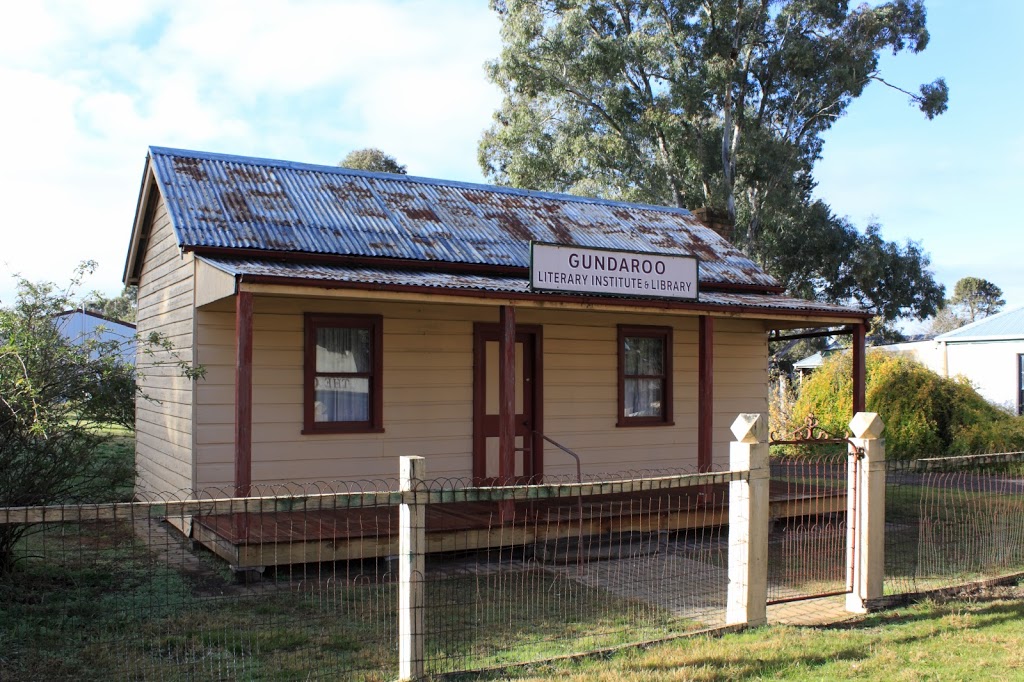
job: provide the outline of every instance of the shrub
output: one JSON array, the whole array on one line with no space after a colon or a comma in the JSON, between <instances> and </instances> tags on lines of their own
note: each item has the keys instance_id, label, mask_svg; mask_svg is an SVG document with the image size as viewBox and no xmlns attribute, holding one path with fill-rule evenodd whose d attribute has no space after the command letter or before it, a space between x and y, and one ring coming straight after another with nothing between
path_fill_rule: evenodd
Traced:
<instances>
[{"instance_id":1,"label":"shrub","mask_svg":"<svg viewBox=\"0 0 1024 682\"><path fill-rule=\"evenodd\" d=\"M83 263L67 290L50 283L32 283L19 277L16 299L11 306L0 306L0 506L32 506L118 500L134 480L134 465L130 458L111 456L107 446L113 435L105 428L112 424L133 428L137 370L124 362L124 341L95 338L74 343L62 335L55 320L60 313L78 306L72 292L95 264ZM14 564L14 546L31 527L24 525L0 525L0 578L10 573ZM139 341L139 352L151 352L154 347L172 351L170 342L156 335ZM185 376L201 376L202 369L176 359L172 362Z\"/></svg>"},{"instance_id":2,"label":"shrub","mask_svg":"<svg viewBox=\"0 0 1024 682\"><path fill-rule=\"evenodd\" d=\"M866 406L868 411L877 412L884 421L888 458L906 459L947 454L966 454L1024 449L1024 418L1011 416L989 403L964 379L943 377L916 362L898 354L872 350L866 357ZM791 427L800 425L809 413L813 413L826 431L845 435L852 411L852 370L850 353L832 355L805 381L793 410Z\"/></svg>"}]
</instances>

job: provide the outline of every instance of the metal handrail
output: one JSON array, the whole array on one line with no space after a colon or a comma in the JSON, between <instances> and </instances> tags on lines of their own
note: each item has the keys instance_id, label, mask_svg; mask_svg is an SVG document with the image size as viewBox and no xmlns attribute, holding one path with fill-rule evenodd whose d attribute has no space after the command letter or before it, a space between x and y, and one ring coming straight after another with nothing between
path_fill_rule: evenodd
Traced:
<instances>
[{"instance_id":1,"label":"metal handrail","mask_svg":"<svg viewBox=\"0 0 1024 682\"><path fill-rule=\"evenodd\" d=\"M577 496L577 507L579 519L579 526L577 540L577 573L582 576L583 570L583 540L584 536L583 529L584 524L583 501L582 490ZM577 473L577 482L582 485L581 459L577 453L546 435L536 430L532 430L533 433L540 436L544 440L573 457L576 463Z\"/></svg>"},{"instance_id":2,"label":"metal handrail","mask_svg":"<svg viewBox=\"0 0 1024 682\"><path fill-rule=\"evenodd\" d=\"M535 430L531 430L534 434L539 436L546 441L573 457L576 463L577 475L577 482L582 484L581 465L581 460L578 454L569 448L561 444L544 434Z\"/></svg>"}]
</instances>

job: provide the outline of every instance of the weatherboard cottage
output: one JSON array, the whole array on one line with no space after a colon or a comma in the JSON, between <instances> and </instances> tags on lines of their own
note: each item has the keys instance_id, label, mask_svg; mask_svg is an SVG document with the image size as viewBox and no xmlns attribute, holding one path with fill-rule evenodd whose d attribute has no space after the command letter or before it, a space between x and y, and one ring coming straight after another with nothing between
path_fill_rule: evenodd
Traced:
<instances>
[{"instance_id":1,"label":"weatherboard cottage","mask_svg":"<svg viewBox=\"0 0 1024 682\"><path fill-rule=\"evenodd\" d=\"M401 455L424 455L431 476L471 478L478 483L516 483L575 473L575 463L554 442L579 454L584 475L642 469L711 470L727 466L730 425L738 412L767 412L769 332L797 328L841 328L854 336L857 409L863 409L863 337L866 311L785 297L776 281L730 243L685 210L337 168L153 147L146 161L123 281L139 285L138 333L161 332L173 342L178 357L204 366L205 378L193 381L148 355L138 359L143 391L158 401L139 400L137 411L137 462L139 491L220 490L243 496L259 484L394 478Z\"/></svg>"}]
</instances>

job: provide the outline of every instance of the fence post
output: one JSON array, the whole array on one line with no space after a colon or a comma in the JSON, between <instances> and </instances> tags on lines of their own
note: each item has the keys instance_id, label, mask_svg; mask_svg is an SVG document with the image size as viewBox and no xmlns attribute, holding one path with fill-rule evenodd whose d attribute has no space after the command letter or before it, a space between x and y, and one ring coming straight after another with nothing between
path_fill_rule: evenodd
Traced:
<instances>
[{"instance_id":1,"label":"fence post","mask_svg":"<svg viewBox=\"0 0 1024 682\"><path fill-rule=\"evenodd\" d=\"M426 545L425 536L426 506L411 496L407 496L399 507L399 680L404 681L420 680L425 677L424 654L424 578ZM400 492L407 493L421 490L426 471L424 457L415 456L402 456L400 466Z\"/></svg>"},{"instance_id":2,"label":"fence post","mask_svg":"<svg viewBox=\"0 0 1024 682\"><path fill-rule=\"evenodd\" d=\"M846 611L858 613L867 613L870 601L883 597L884 566L885 498L886 470L885 459L885 442L881 435L884 425L877 413L857 412L848 426L854 435L850 445L850 477L851 487L848 493L848 548L852 574L850 578L851 591L846 598Z\"/></svg>"},{"instance_id":3,"label":"fence post","mask_svg":"<svg viewBox=\"0 0 1024 682\"><path fill-rule=\"evenodd\" d=\"M749 470L749 480L730 481L729 512L729 576L726 624L742 624L757 626L766 623L767 575L769 517L769 480L767 430L766 418L759 413L739 414L731 427L736 440L730 444L730 470Z\"/></svg>"}]
</instances>

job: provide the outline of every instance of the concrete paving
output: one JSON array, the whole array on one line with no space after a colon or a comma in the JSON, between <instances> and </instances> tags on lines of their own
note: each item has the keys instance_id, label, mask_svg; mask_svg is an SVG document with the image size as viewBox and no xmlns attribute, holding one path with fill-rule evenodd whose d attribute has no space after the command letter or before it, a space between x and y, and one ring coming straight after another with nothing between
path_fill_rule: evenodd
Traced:
<instances>
[{"instance_id":1,"label":"concrete paving","mask_svg":"<svg viewBox=\"0 0 1024 682\"><path fill-rule=\"evenodd\" d=\"M714 560L714 554L695 552L674 543L664 543L658 552L637 554L614 559L587 562L582 569L574 565L546 566L546 570L588 586L605 590L618 597L645 602L662 608L677 616L694 620L707 627L724 626L728 578L727 569ZM845 610L845 595L790 602L768 606L768 623L811 626L842 622L857 617Z\"/></svg>"},{"instance_id":2,"label":"concrete paving","mask_svg":"<svg viewBox=\"0 0 1024 682\"><path fill-rule=\"evenodd\" d=\"M779 624L799 626L808 626L825 625L850 620L861 616L845 610L845 595L772 605L768 606L767 615L769 624Z\"/></svg>"}]
</instances>

